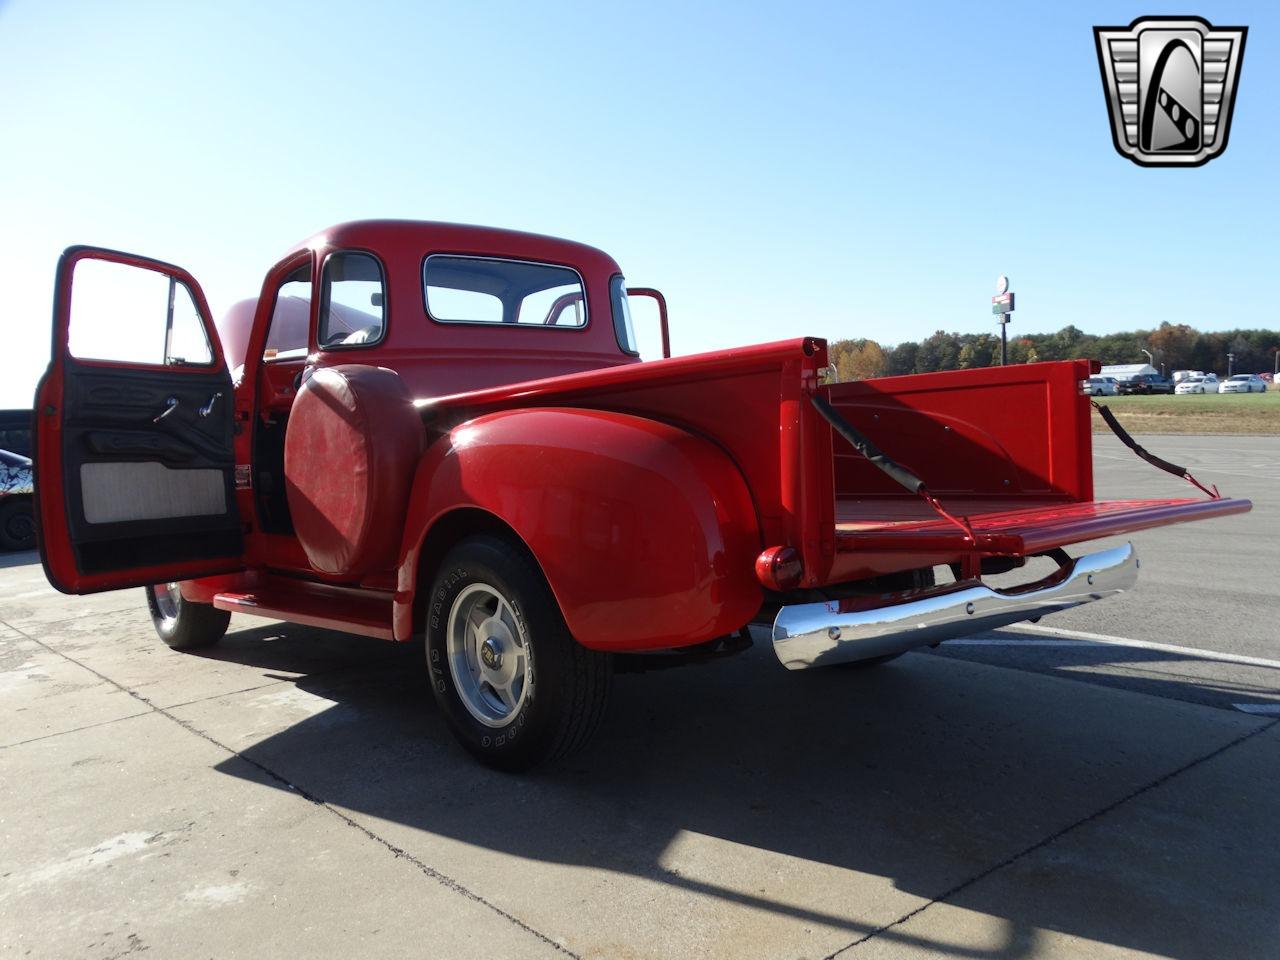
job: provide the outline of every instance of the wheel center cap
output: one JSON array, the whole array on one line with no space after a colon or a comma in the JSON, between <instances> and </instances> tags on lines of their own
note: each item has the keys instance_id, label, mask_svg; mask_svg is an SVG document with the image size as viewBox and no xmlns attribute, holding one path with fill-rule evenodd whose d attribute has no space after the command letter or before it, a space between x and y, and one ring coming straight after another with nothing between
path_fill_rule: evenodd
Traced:
<instances>
[{"instance_id":1,"label":"wheel center cap","mask_svg":"<svg viewBox=\"0 0 1280 960\"><path fill-rule=\"evenodd\" d=\"M488 637L481 644L479 652L480 658L485 667L491 670L497 670L501 667L503 656L502 649L499 641L493 637Z\"/></svg>"}]
</instances>

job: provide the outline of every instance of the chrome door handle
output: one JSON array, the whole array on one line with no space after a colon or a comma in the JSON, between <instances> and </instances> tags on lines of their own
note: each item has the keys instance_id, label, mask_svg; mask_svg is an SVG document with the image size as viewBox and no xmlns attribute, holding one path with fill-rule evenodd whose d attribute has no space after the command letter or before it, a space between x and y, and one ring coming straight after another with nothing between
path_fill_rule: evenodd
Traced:
<instances>
[{"instance_id":1,"label":"chrome door handle","mask_svg":"<svg viewBox=\"0 0 1280 960\"><path fill-rule=\"evenodd\" d=\"M170 397L165 401L166 407L160 414L153 418L153 423L158 423L173 412L179 406L179 400L175 397Z\"/></svg>"},{"instance_id":2,"label":"chrome door handle","mask_svg":"<svg viewBox=\"0 0 1280 960\"><path fill-rule=\"evenodd\" d=\"M212 414L217 400L222 397L222 392L215 392L210 398L207 404L198 409L199 417L206 418Z\"/></svg>"}]
</instances>

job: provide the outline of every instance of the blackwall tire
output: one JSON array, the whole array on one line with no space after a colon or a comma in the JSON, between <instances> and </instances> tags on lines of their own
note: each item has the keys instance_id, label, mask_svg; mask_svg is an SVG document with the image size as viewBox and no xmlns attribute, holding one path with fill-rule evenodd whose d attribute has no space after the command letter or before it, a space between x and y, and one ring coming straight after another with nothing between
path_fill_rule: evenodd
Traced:
<instances>
[{"instance_id":1,"label":"blackwall tire","mask_svg":"<svg viewBox=\"0 0 1280 960\"><path fill-rule=\"evenodd\" d=\"M432 586L426 618L425 651L433 695L457 740L477 759L494 768L517 773L567 756L587 743L603 715L612 678L610 655L583 647L570 635L553 595L535 563L522 546L496 536L478 535L460 542L447 555Z\"/></svg>"},{"instance_id":2,"label":"blackwall tire","mask_svg":"<svg viewBox=\"0 0 1280 960\"><path fill-rule=\"evenodd\" d=\"M35 526L31 500L24 496L0 500L0 550L27 550L34 549L36 545Z\"/></svg>"},{"instance_id":3,"label":"blackwall tire","mask_svg":"<svg viewBox=\"0 0 1280 960\"><path fill-rule=\"evenodd\" d=\"M222 638L229 624L230 612L218 609L208 604L190 602L182 598L176 583L152 585L144 588L151 617L157 633L167 646L176 650L192 650L211 646Z\"/></svg>"}]
</instances>

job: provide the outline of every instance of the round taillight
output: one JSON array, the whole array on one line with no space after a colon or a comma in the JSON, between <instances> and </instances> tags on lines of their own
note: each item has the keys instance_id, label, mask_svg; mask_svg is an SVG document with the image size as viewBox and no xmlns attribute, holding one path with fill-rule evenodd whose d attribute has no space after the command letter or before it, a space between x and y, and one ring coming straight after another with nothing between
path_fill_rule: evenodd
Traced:
<instances>
[{"instance_id":1,"label":"round taillight","mask_svg":"<svg viewBox=\"0 0 1280 960\"><path fill-rule=\"evenodd\" d=\"M794 588L800 583L804 571L799 553L793 548L788 546L774 546L763 551L755 560L755 572L760 583L768 590L783 591Z\"/></svg>"}]
</instances>

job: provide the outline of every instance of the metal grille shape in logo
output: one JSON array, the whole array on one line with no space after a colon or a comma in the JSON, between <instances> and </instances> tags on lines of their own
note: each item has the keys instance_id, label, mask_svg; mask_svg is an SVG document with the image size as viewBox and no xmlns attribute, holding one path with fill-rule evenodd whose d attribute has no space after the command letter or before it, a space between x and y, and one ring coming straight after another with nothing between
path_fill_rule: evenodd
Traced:
<instances>
[{"instance_id":1,"label":"metal grille shape in logo","mask_svg":"<svg viewBox=\"0 0 1280 960\"><path fill-rule=\"evenodd\" d=\"M1128 27L1094 27L1099 63L1111 121L1114 145L1120 154L1143 166L1200 166L1221 153L1227 145L1237 83L1247 32L1247 27L1215 27L1199 17L1147 17L1133 21Z\"/></svg>"}]
</instances>

